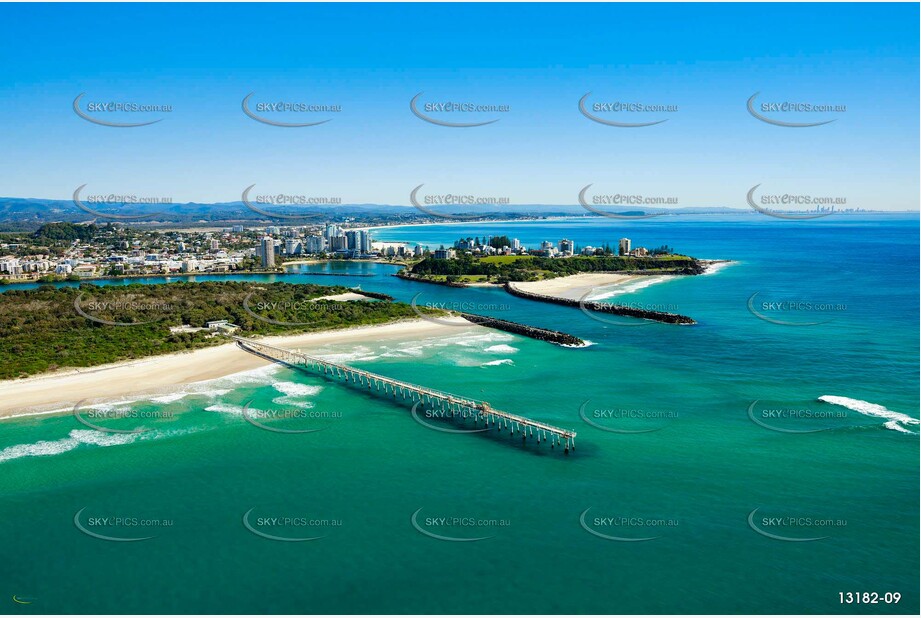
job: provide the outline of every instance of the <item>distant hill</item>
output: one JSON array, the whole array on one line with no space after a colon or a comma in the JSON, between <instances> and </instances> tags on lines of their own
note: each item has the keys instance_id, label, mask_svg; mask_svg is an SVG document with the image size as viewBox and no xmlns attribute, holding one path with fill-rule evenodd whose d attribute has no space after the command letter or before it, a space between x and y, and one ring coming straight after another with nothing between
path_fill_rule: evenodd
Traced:
<instances>
[{"instance_id":1,"label":"distant hill","mask_svg":"<svg viewBox=\"0 0 921 618\"><path fill-rule=\"evenodd\" d=\"M271 218L253 211L240 201L219 203L129 204L115 208L110 205L86 205L97 212L131 216L130 220L96 216L78 207L73 200L59 200L32 198L0 197L0 231L35 231L43 224L53 222L85 223L95 221L99 223L114 221L151 226L170 224L206 225L253 224L296 224L307 220L284 218ZM431 220L438 220L410 206L381 204L346 204L333 206L311 206L312 220L353 218L371 223ZM519 204L479 206L475 212L489 218L525 216L549 217L556 216L594 216L578 205ZM689 214L748 213L748 209L735 209L722 207L661 209L649 208L640 210L612 209L610 211L633 215L646 213L667 212L673 214ZM427 207L436 212L455 215L472 213L474 207L468 206ZM289 215L304 213L303 207L263 207L259 208L274 213Z\"/></svg>"}]
</instances>

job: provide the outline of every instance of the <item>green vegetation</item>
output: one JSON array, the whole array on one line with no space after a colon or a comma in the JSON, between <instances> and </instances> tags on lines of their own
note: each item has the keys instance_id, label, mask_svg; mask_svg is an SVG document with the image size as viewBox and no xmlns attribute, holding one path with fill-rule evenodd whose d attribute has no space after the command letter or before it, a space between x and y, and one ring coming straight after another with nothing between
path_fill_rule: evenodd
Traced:
<instances>
[{"instance_id":1,"label":"green vegetation","mask_svg":"<svg viewBox=\"0 0 921 618\"><path fill-rule=\"evenodd\" d=\"M43 224L35 233L34 237L39 240L62 241L72 241L76 240L87 241L91 240L100 233L100 229L95 224L83 225L76 225L72 223L61 222Z\"/></svg>"},{"instance_id":2,"label":"green vegetation","mask_svg":"<svg viewBox=\"0 0 921 618\"><path fill-rule=\"evenodd\" d=\"M484 282L489 281L489 275L428 275L424 278L430 281L456 283L461 283Z\"/></svg>"},{"instance_id":3,"label":"green vegetation","mask_svg":"<svg viewBox=\"0 0 921 618\"><path fill-rule=\"evenodd\" d=\"M528 255L497 255L495 256L489 256L480 258L480 261L489 264L503 264L515 262L525 259L529 259L532 257Z\"/></svg>"},{"instance_id":4,"label":"green vegetation","mask_svg":"<svg viewBox=\"0 0 921 618\"><path fill-rule=\"evenodd\" d=\"M512 245L512 241L506 234L501 236L496 236L490 239L489 245L494 248L499 249L503 247L510 246Z\"/></svg>"},{"instance_id":5,"label":"green vegetation","mask_svg":"<svg viewBox=\"0 0 921 618\"><path fill-rule=\"evenodd\" d=\"M465 254L456 259L442 260L431 258L424 260L410 269L412 275L431 280L463 281L463 277L475 276L477 280L485 280L500 283L508 281L531 281L588 272L680 272L696 274L703 270L698 261L688 256L671 254L658 257L621 257L608 255L592 256L577 256L566 258L552 258L529 256L493 256L479 259Z\"/></svg>"},{"instance_id":6,"label":"green vegetation","mask_svg":"<svg viewBox=\"0 0 921 618\"><path fill-rule=\"evenodd\" d=\"M14 290L0 294L0 379L17 378L66 367L89 367L118 361L199 348L226 343L226 339L206 330L171 332L170 327L204 327L209 320L227 320L241 327L238 333L242 336L298 333L368 324L378 324L418 316L408 304L367 300L341 302L311 299L350 291L346 287L280 283L260 284L240 282L180 282L163 285L143 285L139 284L102 286L83 284L79 288L44 286L34 290ZM80 311L93 318L130 325L109 325L81 316ZM438 313L420 306L419 311Z\"/></svg>"}]
</instances>

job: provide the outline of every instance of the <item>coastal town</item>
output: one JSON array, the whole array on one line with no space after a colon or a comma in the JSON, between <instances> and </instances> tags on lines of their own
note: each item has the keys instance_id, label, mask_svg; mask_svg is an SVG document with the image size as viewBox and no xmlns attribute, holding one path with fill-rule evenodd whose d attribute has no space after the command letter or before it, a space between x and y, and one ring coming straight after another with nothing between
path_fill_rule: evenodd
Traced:
<instances>
[{"instance_id":1,"label":"coastal town","mask_svg":"<svg viewBox=\"0 0 921 618\"><path fill-rule=\"evenodd\" d=\"M459 256L485 257L494 256L529 256L555 258L579 256L611 256L647 257L674 253L667 245L653 249L633 247L630 238L619 238L617 245L581 246L566 238L554 242L547 240L534 247L527 247L518 239L503 235L460 238L450 247L440 246L433 250L425 245L374 241L370 229L349 226L355 222L345 221L341 223L327 222L320 225L255 227L239 225L214 229L154 230L120 224L94 224L50 223L31 234L5 234L0 240L0 282L78 280L114 277L275 272L288 263L303 260L369 260L407 264L430 257L437 259L455 259Z\"/></svg>"},{"instance_id":2,"label":"coastal town","mask_svg":"<svg viewBox=\"0 0 921 618\"><path fill-rule=\"evenodd\" d=\"M75 280L124 276L214 274L275 271L285 262L310 256L317 259L383 259L408 256L422 257L422 248L411 250L404 246L373 246L370 232L365 229L344 229L341 225L330 223L320 226L269 226L258 228L239 225L213 230L147 230L117 225L96 226L57 223L44 225L34 234L0 243L0 278L8 281L59 278Z\"/></svg>"},{"instance_id":3,"label":"coastal town","mask_svg":"<svg viewBox=\"0 0 921 618\"><path fill-rule=\"evenodd\" d=\"M479 257L496 255L507 256L520 255L524 256L528 255L540 257L571 257L575 255L589 256L598 255L612 255L640 257L673 253L669 247L665 246L650 250L644 247L632 247L631 238L620 238L615 250L610 244L597 247L589 245L581 246L568 239L561 239L557 242L542 241L538 247L531 249L523 245L519 239L506 236L486 236L482 237L467 237L455 241L452 248L441 247L433 252L435 259L451 259L463 254Z\"/></svg>"}]
</instances>

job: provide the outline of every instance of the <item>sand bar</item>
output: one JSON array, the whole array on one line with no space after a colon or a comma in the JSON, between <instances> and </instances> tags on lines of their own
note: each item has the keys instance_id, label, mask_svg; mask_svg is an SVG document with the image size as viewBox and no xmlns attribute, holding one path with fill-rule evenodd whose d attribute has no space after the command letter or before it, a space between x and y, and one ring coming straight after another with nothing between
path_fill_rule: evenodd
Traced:
<instances>
[{"instance_id":1,"label":"sand bar","mask_svg":"<svg viewBox=\"0 0 921 618\"><path fill-rule=\"evenodd\" d=\"M312 301L362 301L367 300L370 298L360 294L352 292L348 292L344 293L317 297L310 300Z\"/></svg>"},{"instance_id":2,"label":"sand bar","mask_svg":"<svg viewBox=\"0 0 921 618\"><path fill-rule=\"evenodd\" d=\"M634 275L619 273L584 273L533 282L516 282L515 287L526 292L575 300L579 300L595 288L616 286L625 284L643 278L651 281L651 276L645 275ZM664 281L672 276L666 275L656 275L655 281Z\"/></svg>"},{"instance_id":3,"label":"sand bar","mask_svg":"<svg viewBox=\"0 0 921 618\"><path fill-rule=\"evenodd\" d=\"M89 404L168 392L171 387L215 379L268 365L268 361L239 349L234 342L189 352L170 354L88 368L68 369L19 380L0 381L0 418L42 413L71 407L84 400ZM287 336L264 337L258 340L274 345L305 351L331 344L407 339L457 333L459 327L417 319L385 324ZM440 321L456 321L471 329L482 329L460 318L440 317Z\"/></svg>"}]
</instances>

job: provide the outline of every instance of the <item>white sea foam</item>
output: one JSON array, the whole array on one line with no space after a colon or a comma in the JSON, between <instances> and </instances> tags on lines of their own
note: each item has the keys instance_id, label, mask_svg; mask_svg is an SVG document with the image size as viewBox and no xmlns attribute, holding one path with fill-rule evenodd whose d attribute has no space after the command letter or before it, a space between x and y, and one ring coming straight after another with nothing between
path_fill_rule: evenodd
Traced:
<instances>
[{"instance_id":1,"label":"white sea foam","mask_svg":"<svg viewBox=\"0 0 921 618\"><path fill-rule=\"evenodd\" d=\"M519 351L519 349L505 344L499 344L485 348L484 352L497 353L515 353Z\"/></svg>"},{"instance_id":2,"label":"white sea foam","mask_svg":"<svg viewBox=\"0 0 921 618\"><path fill-rule=\"evenodd\" d=\"M491 361L481 364L482 367L492 366L507 365L514 365L514 361L511 359L501 359L497 360Z\"/></svg>"},{"instance_id":3,"label":"white sea foam","mask_svg":"<svg viewBox=\"0 0 921 618\"><path fill-rule=\"evenodd\" d=\"M704 275L711 275L716 274L723 269L728 266L732 264L732 262L727 261L725 262L719 262L708 264L703 274Z\"/></svg>"},{"instance_id":4,"label":"white sea foam","mask_svg":"<svg viewBox=\"0 0 921 618\"><path fill-rule=\"evenodd\" d=\"M151 398L152 402L165 404L174 402L182 399L192 393L188 392L177 392L168 394Z\"/></svg>"},{"instance_id":5,"label":"white sea foam","mask_svg":"<svg viewBox=\"0 0 921 618\"><path fill-rule=\"evenodd\" d=\"M324 360L336 363L347 364L350 362L375 360L381 357L379 353L366 346L355 346L348 352L330 352L314 355Z\"/></svg>"},{"instance_id":6,"label":"white sea foam","mask_svg":"<svg viewBox=\"0 0 921 618\"><path fill-rule=\"evenodd\" d=\"M131 404L136 402L128 402L121 401L117 402L108 402L81 406L80 410L92 410L104 413L111 416L123 415L132 411Z\"/></svg>"},{"instance_id":7,"label":"white sea foam","mask_svg":"<svg viewBox=\"0 0 921 618\"><path fill-rule=\"evenodd\" d=\"M657 283L667 281L668 277L658 276L644 276L636 280L621 284L617 284L613 287L600 288L597 294L590 296L587 300L597 301L625 294L633 293Z\"/></svg>"},{"instance_id":8,"label":"white sea foam","mask_svg":"<svg viewBox=\"0 0 921 618\"><path fill-rule=\"evenodd\" d=\"M921 425L921 421L905 414L889 410L881 405L861 400L838 396L824 395L818 398L821 401L835 405L843 406L867 416L888 419L884 426L889 429L907 433L914 433L903 427L907 425Z\"/></svg>"},{"instance_id":9,"label":"white sea foam","mask_svg":"<svg viewBox=\"0 0 921 618\"><path fill-rule=\"evenodd\" d=\"M900 432L906 433L914 435L913 432L910 431L901 426L898 421L893 420L891 421L887 421L884 425L886 428Z\"/></svg>"},{"instance_id":10,"label":"white sea foam","mask_svg":"<svg viewBox=\"0 0 921 618\"><path fill-rule=\"evenodd\" d=\"M281 366L277 364L271 364L260 367L236 373L211 380L195 383L200 385L209 384L215 386L231 386L232 388L240 385L264 383L270 380L272 376L280 370Z\"/></svg>"},{"instance_id":11,"label":"white sea foam","mask_svg":"<svg viewBox=\"0 0 921 618\"><path fill-rule=\"evenodd\" d=\"M225 395L231 392L231 389L208 389L206 390L196 391L191 394L202 396L210 398L214 398Z\"/></svg>"},{"instance_id":12,"label":"white sea foam","mask_svg":"<svg viewBox=\"0 0 921 618\"><path fill-rule=\"evenodd\" d=\"M477 333L465 333L460 335L433 340L433 344L439 347L451 346L470 347L492 343L514 341L514 336L504 333L496 331L491 332Z\"/></svg>"},{"instance_id":13,"label":"white sea foam","mask_svg":"<svg viewBox=\"0 0 921 618\"><path fill-rule=\"evenodd\" d=\"M295 382L276 382L272 384L275 389L285 394L285 396L273 399L273 403L278 404L296 405L302 408L312 408L314 404L304 399L318 394L323 390L322 386L302 384Z\"/></svg>"},{"instance_id":14,"label":"white sea foam","mask_svg":"<svg viewBox=\"0 0 921 618\"><path fill-rule=\"evenodd\" d=\"M425 347L424 345L414 345L410 346L405 346L383 355L388 356L393 353L396 356L403 355L413 357L419 357L423 356Z\"/></svg>"},{"instance_id":15,"label":"white sea foam","mask_svg":"<svg viewBox=\"0 0 921 618\"><path fill-rule=\"evenodd\" d=\"M323 386L310 385L294 382L276 382L271 385L278 391L290 396L311 396L319 394L323 390Z\"/></svg>"},{"instance_id":16,"label":"white sea foam","mask_svg":"<svg viewBox=\"0 0 921 618\"><path fill-rule=\"evenodd\" d=\"M103 447L114 446L131 443L138 439L143 434L107 434L91 430L72 430L67 437L56 440L39 441L34 443L10 446L0 451L0 463L25 457L36 456L53 456L73 450L82 444Z\"/></svg>"},{"instance_id":17,"label":"white sea foam","mask_svg":"<svg viewBox=\"0 0 921 618\"><path fill-rule=\"evenodd\" d=\"M75 430L70 432L70 438L77 440L80 443L104 447L121 445L133 442L141 435L140 433L126 434L108 434L93 430Z\"/></svg>"},{"instance_id":18,"label":"white sea foam","mask_svg":"<svg viewBox=\"0 0 921 618\"><path fill-rule=\"evenodd\" d=\"M61 440L51 441L41 441L31 444L24 444L7 447L0 452L0 463L7 461L30 456L47 456L56 455L73 449L80 445L78 441L72 438L66 438Z\"/></svg>"},{"instance_id":19,"label":"white sea foam","mask_svg":"<svg viewBox=\"0 0 921 618\"><path fill-rule=\"evenodd\" d=\"M347 364L358 361L374 361L380 359L407 359L424 357L448 347L448 352L440 352L442 359L451 356L453 351L468 349L487 349L491 346L516 340L514 336L500 332L477 332L464 329L456 334L447 336L431 337L420 340L398 342L393 345L379 345L375 347L364 345L355 347L346 352L338 350L334 347L329 347L313 354L325 360ZM454 358L455 364L477 366L479 361ZM493 352L510 353L517 350L500 349Z\"/></svg>"},{"instance_id":20,"label":"white sea foam","mask_svg":"<svg viewBox=\"0 0 921 618\"><path fill-rule=\"evenodd\" d=\"M234 416L242 416L243 410L243 406L221 403L217 403L205 408L205 411L222 413ZM256 412L258 411L254 410L252 411Z\"/></svg>"}]
</instances>

